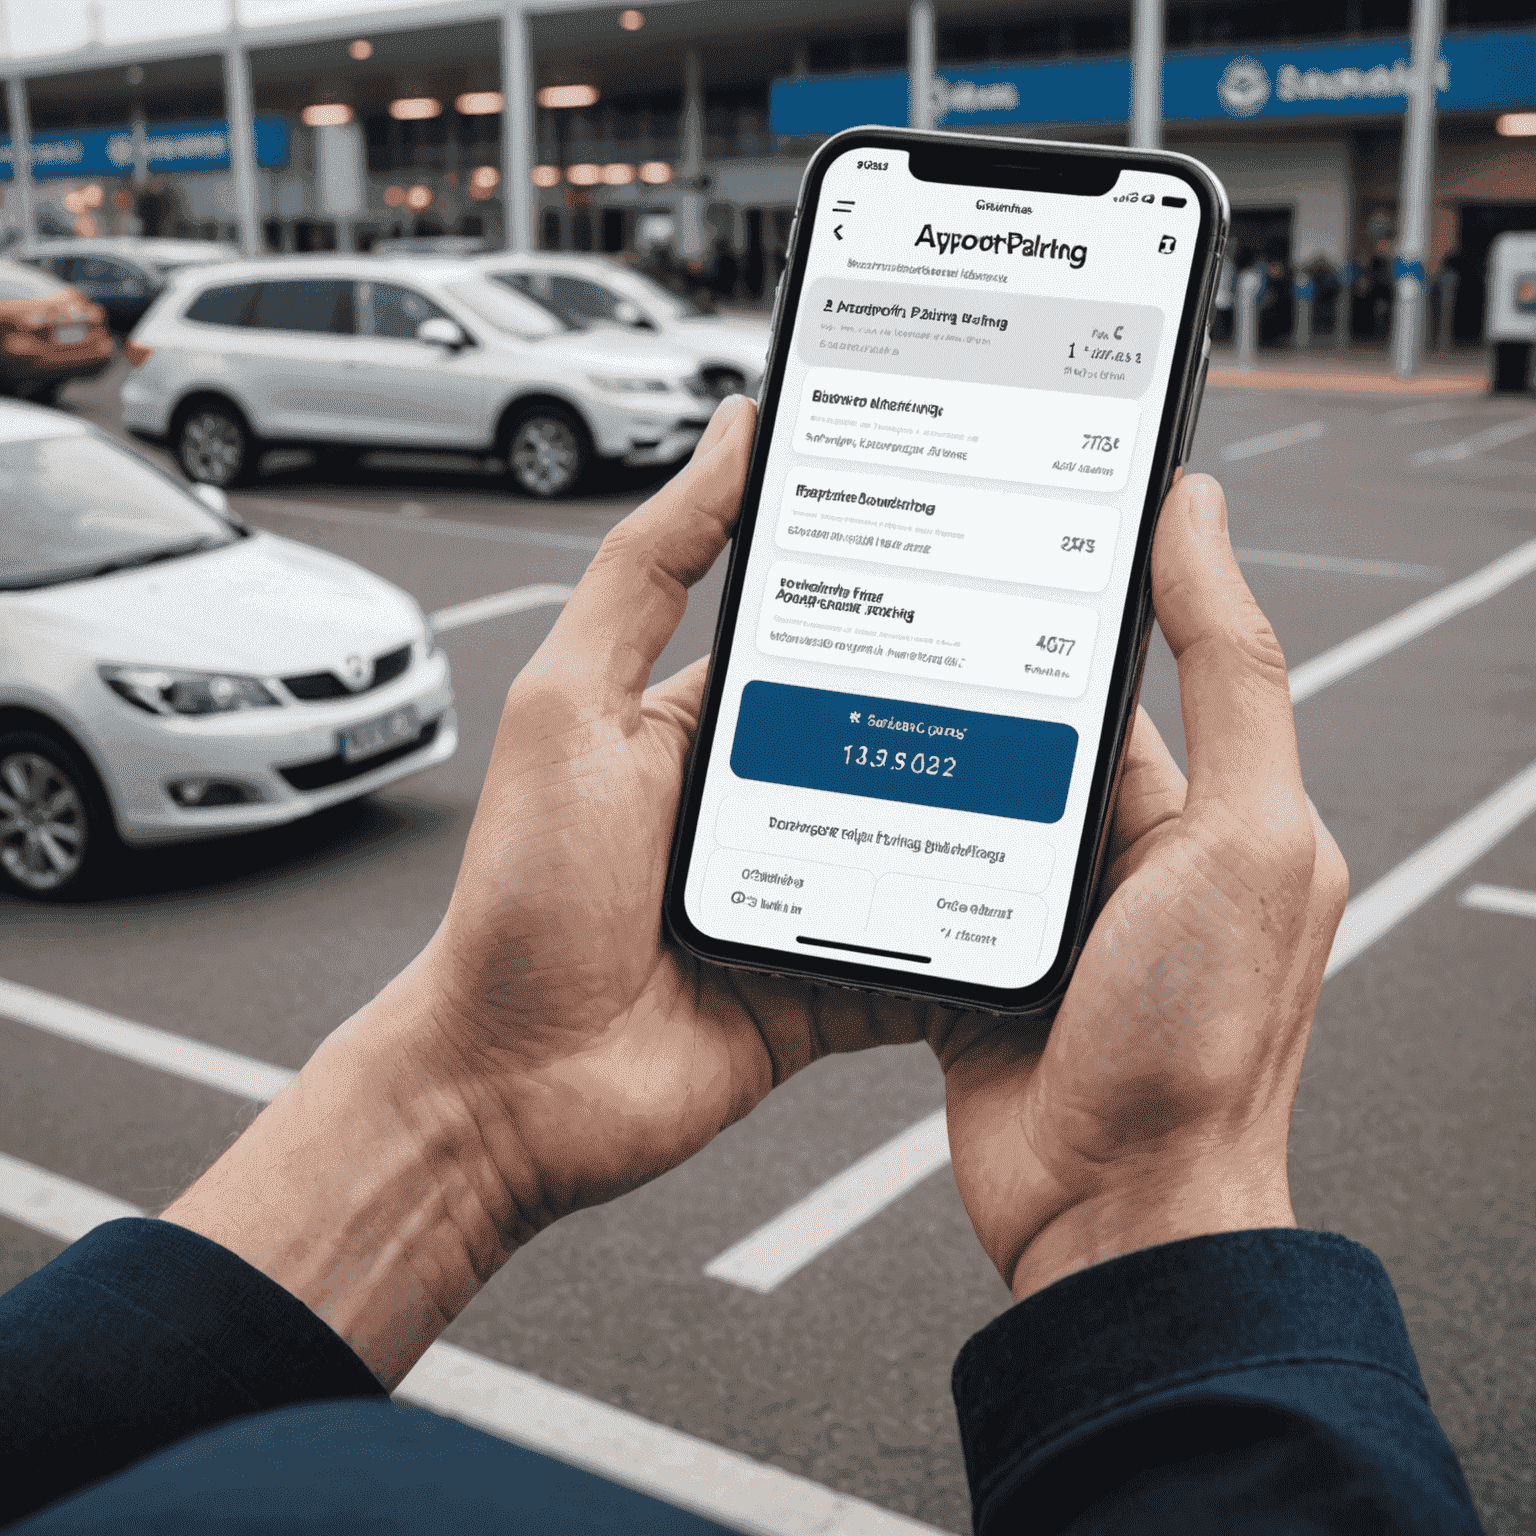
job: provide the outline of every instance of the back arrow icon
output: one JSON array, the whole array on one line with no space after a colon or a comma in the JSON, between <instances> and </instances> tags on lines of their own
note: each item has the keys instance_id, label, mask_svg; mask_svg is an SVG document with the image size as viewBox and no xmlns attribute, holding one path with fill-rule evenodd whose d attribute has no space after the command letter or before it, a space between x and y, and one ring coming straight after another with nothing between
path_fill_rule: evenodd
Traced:
<instances>
[{"instance_id":1,"label":"back arrow icon","mask_svg":"<svg viewBox=\"0 0 1536 1536\"><path fill-rule=\"evenodd\" d=\"M836 239L840 241L842 240L842 224L834 227L833 233Z\"/></svg>"}]
</instances>

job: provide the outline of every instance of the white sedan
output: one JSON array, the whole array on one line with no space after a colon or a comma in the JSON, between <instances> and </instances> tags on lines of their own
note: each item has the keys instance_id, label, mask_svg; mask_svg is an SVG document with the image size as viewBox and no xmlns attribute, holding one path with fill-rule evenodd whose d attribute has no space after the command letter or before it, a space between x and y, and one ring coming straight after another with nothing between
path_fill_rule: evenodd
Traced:
<instances>
[{"instance_id":1,"label":"white sedan","mask_svg":"<svg viewBox=\"0 0 1536 1536\"><path fill-rule=\"evenodd\" d=\"M449 668L412 597L345 559L247 527L226 511L222 492L202 486L195 492L92 427L40 407L0 403L0 887L33 898L64 899L87 893L133 847L285 824L447 760L458 746Z\"/></svg>"},{"instance_id":2,"label":"white sedan","mask_svg":"<svg viewBox=\"0 0 1536 1536\"><path fill-rule=\"evenodd\" d=\"M705 314L687 298L671 292L648 277L606 257L577 254L504 252L472 259L468 265L492 279L523 292L552 310L564 323L580 330L605 327L653 334L658 342L688 354L713 398L756 391L766 365L769 331L766 320Z\"/></svg>"}]
</instances>

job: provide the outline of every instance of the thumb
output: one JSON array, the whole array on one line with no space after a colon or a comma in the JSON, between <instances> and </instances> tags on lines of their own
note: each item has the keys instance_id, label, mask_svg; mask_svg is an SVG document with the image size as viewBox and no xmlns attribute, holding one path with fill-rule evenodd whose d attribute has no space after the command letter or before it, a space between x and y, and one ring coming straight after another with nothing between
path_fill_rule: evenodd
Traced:
<instances>
[{"instance_id":1,"label":"thumb","mask_svg":"<svg viewBox=\"0 0 1536 1536\"><path fill-rule=\"evenodd\" d=\"M1220 486L1208 475L1192 475L1177 481L1165 501L1153 548L1153 594L1157 618L1177 663L1189 763L1188 807L1216 799L1241 808L1241 819L1250 827L1308 824L1309 816L1302 781L1285 661L1273 630L1247 586L1229 541L1226 506Z\"/></svg>"},{"instance_id":2,"label":"thumb","mask_svg":"<svg viewBox=\"0 0 1536 1536\"><path fill-rule=\"evenodd\" d=\"M637 706L652 669L684 614L688 588L707 572L727 543L740 506L755 421L755 406L743 396L723 401L687 467L608 534L545 642L566 672L579 674L585 687L608 707Z\"/></svg>"}]
</instances>

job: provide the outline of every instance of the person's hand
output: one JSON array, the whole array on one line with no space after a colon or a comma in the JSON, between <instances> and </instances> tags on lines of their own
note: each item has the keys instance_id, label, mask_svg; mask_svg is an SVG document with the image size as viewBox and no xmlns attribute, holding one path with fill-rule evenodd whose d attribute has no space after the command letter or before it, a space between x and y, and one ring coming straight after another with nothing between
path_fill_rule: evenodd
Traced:
<instances>
[{"instance_id":1,"label":"person's hand","mask_svg":"<svg viewBox=\"0 0 1536 1536\"><path fill-rule=\"evenodd\" d=\"M1323 972L1348 891L1344 860L1304 793L1283 654L1232 556L1221 488L1207 476L1180 478L1164 506L1152 556L1156 615L1176 659L1190 771L1188 786L1145 712L1138 712L1119 791L1103 902L1065 998L1050 1028L964 1018L934 1038L946 1074L948 1121L956 1181L980 1239L1017 1298L1091 1263L1177 1237L1294 1223L1285 1168L1289 1120Z\"/></svg>"}]
</instances>

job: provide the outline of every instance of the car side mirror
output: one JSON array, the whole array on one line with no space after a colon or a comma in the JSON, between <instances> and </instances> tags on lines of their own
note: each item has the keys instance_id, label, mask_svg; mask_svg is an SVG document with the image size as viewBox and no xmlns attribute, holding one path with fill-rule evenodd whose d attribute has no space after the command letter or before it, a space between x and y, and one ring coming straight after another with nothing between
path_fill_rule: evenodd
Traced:
<instances>
[{"instance_id":1,"label":"car side mirror","mask_svg":"<svg viewBox=\"0 0 1536 1536\"><path fill-rule=\"evenodd\" d=\"M190 488L193 495L211 511L222 518L233 519L228 496L221 488L206 483L194 483Z\"/></svg>"},{"instance_id":2,"label":"car side mirror","mask_svg":"<svg viewBox=\"0 0 1536 1536\"><path fill-rule=\"evenodd\" d=\"M614 318L623 324L632 327L640 327L643 323L645 318L638 305L631 301L623 300L615 305L613 312Z\"/></svg>"},{"instance_id":3,"label":"car side mirror","mask_svg":"<svg viewBox=\"0 0 1536 1536\"><path fill-rule=\"evenodd\" d=\"M435 316L422 322L417 328L416 337L421 342L455 351L467 345L467 337L461 328L451 320Z\"/></svg>"}]
</instances>

